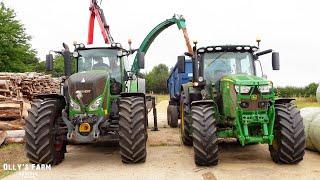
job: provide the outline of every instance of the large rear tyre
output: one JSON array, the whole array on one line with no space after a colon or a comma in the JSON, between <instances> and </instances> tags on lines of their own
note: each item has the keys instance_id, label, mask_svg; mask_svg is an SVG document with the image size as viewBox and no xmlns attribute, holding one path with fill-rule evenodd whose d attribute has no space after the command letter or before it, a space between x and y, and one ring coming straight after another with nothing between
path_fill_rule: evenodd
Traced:
<instances>
[{"instance_id":1,"label":"large rear tyre","mask_svg":"<svg viewBox=\"0 0 320 180\"><path fill-rule=\"evenodd\" d=\"M181 131L181 139L184 145L188 146L192 146L193 144L193 140L191 134L191 119L190 106L187 100L185 93L182 91L181 95L180 104L181 122L180 133Z\"/></svg>"},{"instance_id":2,"label":"large rear tyre","mask_svg":"<svg viewBox=\"0 0 320 180\"><path fill-rule=\"evenodd\" d=\"M216 120L214 116L214 111L212 105L205 104L192 106L192 118L193 138L193 142L195 163L200 166L209 166L218 164L218 141L216 124Z\"/></svg>"},{"instance_id":3,"label":"large rear tyre","mask_svg":"<svg viewBox=\"0 0 320 180\"><path fill-rule=\"evenodd\" d=\"M121 97L119 107L120 107L119 112L120 119L119 120L119 136L120 152L123 163L136 163L145 162L147 153L146 150L146 142L147 138L146 133L146 122L145 124L146 119L145 114L146 111L144 99L145 98L141 97L131 96L133 97Z\"/></svg>"},{"instance_id":4,"label":"large rear tyre","mask_svg":"<svg viewBox=\"0 0 320 180\"><path fill-rule=\"evenodd\" d=\"M175 128L178 127L178 110L177 106L171 105L169 105L167 109L167 118L168 124L171 128Z\"/></svg>"},{"instance_id":5,"label":"large rear tyre","mask_svg":"<svg viewBox=\"0 0 320 180\"><path fill-rule=\"evenodd\" d=\"M63 110L63 105L60 100L54 99L47 99L43 100L36 100L31 104L31 108L28 112L28 116L26 119L25 131L26 131L25 139L26 141L25 148L27 157L31 163L40 164L47 164L56 165L60 163L64 159L64 155L66 151L66 133L63 129L64 124L61 118L62 108Z\"/></svg>"},{"instance_id":6,"label":"large rear tyre","mask_svg":"<svg viewBox=\"0 0 320 180\"><path fill-rule=\"evenodd\" d=\"M296 106L290 103L286 103L282 104L276 104L275 107L276 114L274 132L274 139L272 145L269 145L270 154L274 162L281 164L294 164L298 163L302 160L305 153L305 146L306 146L304 126L300 112L296 107Z\"/></svg>"}]
</instances>

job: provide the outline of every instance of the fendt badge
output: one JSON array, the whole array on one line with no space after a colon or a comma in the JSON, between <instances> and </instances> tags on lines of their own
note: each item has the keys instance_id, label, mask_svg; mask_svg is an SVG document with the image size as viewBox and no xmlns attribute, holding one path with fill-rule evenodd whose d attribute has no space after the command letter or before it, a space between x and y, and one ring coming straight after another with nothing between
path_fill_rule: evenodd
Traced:
<instances>
[{"instance_id":1,"label":"fendt badge","mask_svg":"<svg viewBox=\"0 0 320 180\"><path fill-rule=\"evenodd\" d=\"M89 94L91 91L92 90L77 90L83 94Z\"/></svg>"}]
</instances>

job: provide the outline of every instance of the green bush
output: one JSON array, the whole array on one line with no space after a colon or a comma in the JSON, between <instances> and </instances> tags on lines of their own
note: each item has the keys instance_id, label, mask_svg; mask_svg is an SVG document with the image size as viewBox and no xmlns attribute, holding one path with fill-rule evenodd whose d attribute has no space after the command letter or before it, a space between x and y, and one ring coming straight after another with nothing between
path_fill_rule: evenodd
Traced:
<instances>
[{"instance_id":1,"label":"green bush","mask_svg":"<svg viewBox=\"0 0 320 180\"><path fill-rule=\"evenodd\" d=\"M295 87L291 86L281 87L276 88L279 97L301 97L310 98L315 100L316 93L317 87L318 89L318 84L316 83L310 83L310 84L304 87Z\"/></svg>"}]
</instances>

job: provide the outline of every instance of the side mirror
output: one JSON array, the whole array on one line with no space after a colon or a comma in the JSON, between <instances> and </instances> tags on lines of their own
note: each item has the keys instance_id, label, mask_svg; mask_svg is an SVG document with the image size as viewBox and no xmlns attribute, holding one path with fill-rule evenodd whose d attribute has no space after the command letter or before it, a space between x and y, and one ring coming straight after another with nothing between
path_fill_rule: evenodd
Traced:
<instances>
[{"instance_id":1,"label":"side mirror","mask_svg":"<svg viewBox=\"0 0 320 180\"><path fill-rule=\"evenodd\" d=\"M185 56L178 56L177 65L178 69L178 73L185 73Z\"/></svg>"},{"instance_id":2,"label":"side mirror","mask_svg":"<svg viewBox=\"0 0 320 180\"><path fill-rule=\"evenodd\" d=\"M280 70L280 67L279 54L278 52L273 52L272 55L272 64L273 70Z\"/></svg>"},{"instance_id":3,"label":"side mirror","mask_svg":"<svg viewBox=\"0 0 320 180\"><path fill-rule=\"evenodd\" d=\"M48 71L52 71L53 69L53 55L52 54L48 54L47 56L46 54L45 70Z\"/></svg>"},{"instance_id":4,"label":"side mirror","mask_svg":"<svg viewBox=\"0 0 320 180\"><path fill-rule=\"evenodd\" d=\"M70 76L72 72L70 71L72 71L71 67L72 69L71 65L72 67L71 62L72 64L71 59L71 54L69 50L66 50L62 52L62 53L64 60L64 72L65 76L69 77Z\"/></svg>"},{"instance_id":5,"label":"side mirror","mask_svg":"<svg viewBox=\"0 0 320 180\"><path fill-rule=\"evenodd\" d=\"M138 59L138 64L140 69L144 69L145 67L145 53L139 51L137 52L138 54L137 53Z\"/></svg>"}]
</instances>

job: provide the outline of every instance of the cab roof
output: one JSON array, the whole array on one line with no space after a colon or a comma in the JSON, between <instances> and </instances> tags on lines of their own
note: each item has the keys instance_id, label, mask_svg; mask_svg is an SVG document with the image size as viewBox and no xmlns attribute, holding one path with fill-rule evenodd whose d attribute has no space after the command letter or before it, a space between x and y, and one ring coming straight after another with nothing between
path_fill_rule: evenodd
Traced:
<instances>
[{"instance_id":1,"label":"cab roof","mask_svg":"<svg viewBox=\"0 0 320 180\"><path fill-rule=\"evenodd\" d=\"M197 50L197 53L201 54L203 53L207 53L224 52L248 52L252 53L257 51L259 47L247 45L219 45L217 46L212 46L202 47Z\"/></svg>"}]
</instances>

